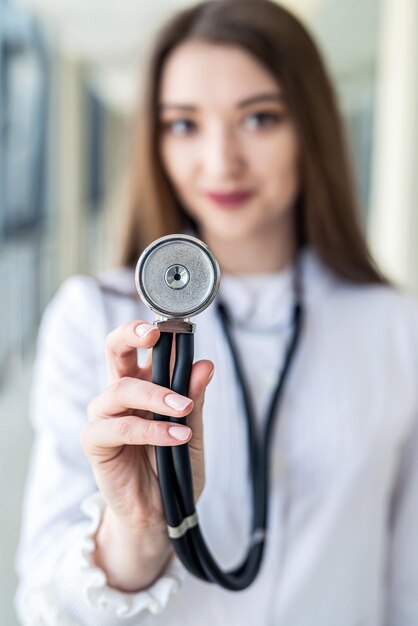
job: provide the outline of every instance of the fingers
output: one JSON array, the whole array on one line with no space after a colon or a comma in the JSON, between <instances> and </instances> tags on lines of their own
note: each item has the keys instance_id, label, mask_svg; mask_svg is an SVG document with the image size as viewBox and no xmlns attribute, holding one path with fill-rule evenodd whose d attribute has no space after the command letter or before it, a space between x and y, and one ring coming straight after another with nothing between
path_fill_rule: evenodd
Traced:
<instances>
[{"instance_id":1,"label":"fingers","mask_svg":"<svg viewBox=\"0 0 418 626\"><path fill-rule=\"evenodd\" d=\"M80 435L80 441L84 451L87 456L103 457L105 459L109 458L109 452L124 445L137 445L170 446L183 444L191 438L191 430L188 426L173 425L167 422L155 421L133 416L124 416L89 422L83 428Z\"/></svg>"},{"instance_id":2,"label":"fingers","mask_svg":"<svg viewBox=\"0 0 418 626\"><path fill-rule=\"evenodd\" d=\"M91 401L88 407L88 415L90 421L100 418L108 418L123 414L132 409L147 411L168 416L183 417L191 411L194 403L192 399L176 393L166 388L153 383L135 378L124 377L115 381L102 393Z\"/></svg>"},{"instance_id":3,"label":"fingers","mask_svg":"<svg viewBox=\"0 0 418 626\"><path fill-rule=\"evenodd\" d=\"M165 446L180 445L189 442L192 449L202 450L203 446L202 408L205 390L211 379L214 371L213 362L206 360L195 362L192 368L189 393L191 397L187 398L150 382L125 377L115 382L102 394L93 399L88 408L89 421L81 431L80 441L85 454L97 463L103 463L117 456L125 445L142 445ZM189 414L188 426L159 421L131 415L120 415L121 411L132 406L161 414L182 417ZM166 402L172 403L173 398L178 402L182 403L185 408L178 410L168 406ZM120 416L111 415L112 410Z\"/></svg>"},{"instance_id":4,"label":"fingers","mask_svg":"<svg viewBox=\"0 0 418 626\"><path fill-rule=\"evenodd\" d=\"M109 333L106 339L106 356L108 373L110 382L126 376L135 377L140 375L140 369L137 362L137 349L140 348L148 349L154 346L158 339L160 334L158 328L141 320L135 320L120 326Z\"/></svg>"}]
</instances>

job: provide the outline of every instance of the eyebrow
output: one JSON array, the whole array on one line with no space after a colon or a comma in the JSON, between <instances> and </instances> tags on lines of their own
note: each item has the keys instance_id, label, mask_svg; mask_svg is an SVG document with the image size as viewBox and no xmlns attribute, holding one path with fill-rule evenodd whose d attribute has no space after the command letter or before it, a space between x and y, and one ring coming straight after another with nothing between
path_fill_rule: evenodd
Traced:
<instances>
[{"instance_id":1,"label":"eyebrow","mask_svg":"<svg viewBox=\"0 0 418 626\"><path fill-rule=\"evenodd\" d=\"M254 95L247 98L237 103L237 108L243 108L249 105L261 102L268 101L281 101L284 99L282 93L278 92L271 92L267 93L263 93ZM198 107L189 104L173 103L161 103L159 106L160 110L175 109L179 109L187 111L196 111Z\"/></svg>"}]
</instances>

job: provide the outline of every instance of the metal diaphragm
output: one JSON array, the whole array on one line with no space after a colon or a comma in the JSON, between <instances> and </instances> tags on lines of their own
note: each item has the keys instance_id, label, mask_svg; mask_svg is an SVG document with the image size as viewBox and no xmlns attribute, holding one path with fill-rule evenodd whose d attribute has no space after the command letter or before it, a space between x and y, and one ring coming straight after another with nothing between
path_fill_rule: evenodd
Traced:
<instances>
[{"instance_id":1,"label":"metal diaphragm","mask_svg":"<svg viewBox=\"0 0 418 626\"><path fill-rule=\"evenodd\" d=\"M192 236L180 234L175 234L162 237L156 240L145 249L138 260L135 272L135 283L139 296L148 307L162 317L182 319L197 315L209 306L214 299L218 291L220 279L220 270L219 265L214 256L203 242Z\"/></svg>"}]
</instances>

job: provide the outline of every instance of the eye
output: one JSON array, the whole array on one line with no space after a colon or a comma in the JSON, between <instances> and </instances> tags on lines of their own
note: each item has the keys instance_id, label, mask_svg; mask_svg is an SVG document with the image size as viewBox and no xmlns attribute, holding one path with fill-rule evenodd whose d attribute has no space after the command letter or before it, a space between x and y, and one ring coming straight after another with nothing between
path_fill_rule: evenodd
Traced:
<instances>
[{"instance_id":1,"label":"eye","mask_svg":"<svg viewBox=\"0 0 418 626\"><path fill-rule=\"evenodd\" d=\"M249 115L245 118L245 126L250 129L254 129L273 126L280 121L281 117L278 113L263 111L265 112L256 112Z\"/></svg>"},{"instance_id":2,"label":"eye","mask_svg":"<svg viewBox=\"0 0 418 626\"><path fill-rule=\"evenodd\" d=\"M163 122L164 129L168 131L177 136L182 136L189 135L196 129L196 125L191 120L185 119L177 119L174 120Z\"/></svg>"}]
</instances>

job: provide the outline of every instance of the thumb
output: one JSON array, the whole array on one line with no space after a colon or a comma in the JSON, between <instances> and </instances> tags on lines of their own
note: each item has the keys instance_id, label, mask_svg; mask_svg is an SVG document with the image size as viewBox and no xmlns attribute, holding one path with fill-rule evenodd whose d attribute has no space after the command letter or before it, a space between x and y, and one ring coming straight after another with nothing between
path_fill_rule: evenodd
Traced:
<instances>
[{"instance_id":1,"label":"thumb","mask_svg":"<svg viewBox=\"0 0 418 626\"><path fill-rule=\"evenodd\" d=\"M188 395L194 402L194 406L192 411L187 417L187 423L192 430L192 437L188 444L191 449L203 449L203 429L202 412L205 394L206 389L212 378L214 373L214 364L208 360L202 360L194 363L192 367Z\"/></svg>"}]
</instances>

